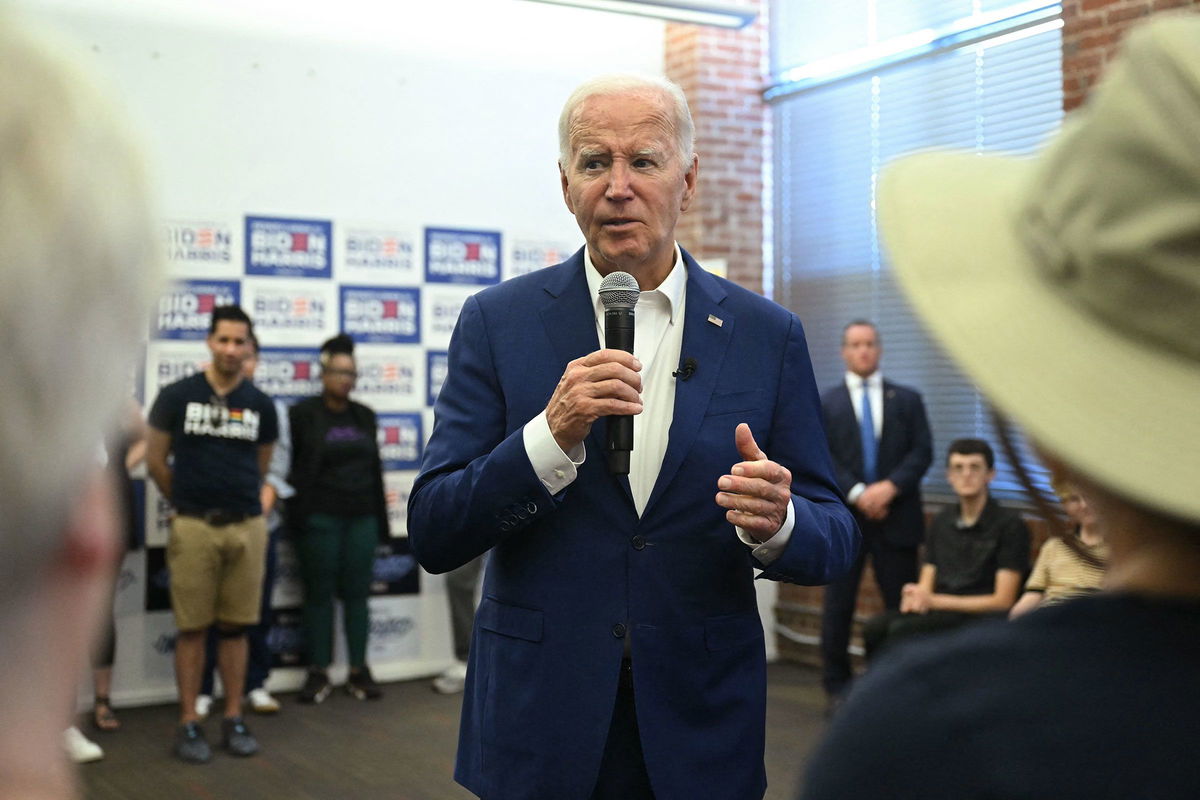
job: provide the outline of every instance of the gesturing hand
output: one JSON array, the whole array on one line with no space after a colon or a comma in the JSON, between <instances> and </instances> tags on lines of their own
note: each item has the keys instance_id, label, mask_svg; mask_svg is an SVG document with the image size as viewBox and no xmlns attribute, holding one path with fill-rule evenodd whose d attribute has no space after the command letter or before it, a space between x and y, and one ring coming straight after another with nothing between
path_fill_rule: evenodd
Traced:
<instances>
[{"instance_id":1,"label":"gesturing hand","mask_svg":"<svg viewBox=\"0 0 1200 800\"><path fill-rule=\"evenodd\" d=\"M731 468L731 472L718 480L717 504L727 510L726 519L760 542L770 538L779 530L787 516L787 508L791 500L791 474L789 470L768 458L758 446L747 423L740 423L735 430L735 442L739 453L744 460Z\"/></svg>"},{"instance_id":2,"label":"gesturing hand","mask_svg":"<svg viewBox=\"0 0 1200 800\"><path fill-rule=\"evenodd\" d=\"M569 363L547 405L546 412L548 424L558 446L566 453L583 441L597 418L613 415L629 415L640 414L642 410L640 371L643 365L631 354L622 350L601 349Z\"/></svg>"}]
</instances>

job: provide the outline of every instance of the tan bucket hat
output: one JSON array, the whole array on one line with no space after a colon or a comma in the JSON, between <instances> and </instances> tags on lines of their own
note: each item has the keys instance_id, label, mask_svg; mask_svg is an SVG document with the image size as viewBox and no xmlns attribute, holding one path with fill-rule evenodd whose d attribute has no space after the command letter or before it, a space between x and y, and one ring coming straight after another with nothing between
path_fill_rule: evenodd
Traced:
<instances>
[{"instance_id":1,"label":"tan bucket hat","mask_svg":"<svg viewBox=\"0 0 1200 800\"><path fill-rule=\"evenodd\" d=\"M1019 422L1038 443L1120 495L1170 514L1200 521L1200 16L1157 18L1132 31L1086 106L1073 114L1039 156L1034 159L933 151L902 158L884 170L879 191L881 234L902 287L932 333L999 409Z\"/></svg>"}]
</instances>

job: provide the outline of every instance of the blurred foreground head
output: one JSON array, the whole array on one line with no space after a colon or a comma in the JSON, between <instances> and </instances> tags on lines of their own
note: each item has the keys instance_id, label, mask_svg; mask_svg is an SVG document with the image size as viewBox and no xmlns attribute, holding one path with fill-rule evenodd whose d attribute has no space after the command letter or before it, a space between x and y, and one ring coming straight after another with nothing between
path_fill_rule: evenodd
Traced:
<instances>
[{"instance_id":1,"label":"blurred foreground head","mask_svg":"<svg viewBox=\"0 0 1200 800\"><path fill-rule=\"evenodd\" d=\"M7 720L0 730L0 798L61 798L73 795L73 777L60 746L102 607L109 599L117 544L113 489L99 462L102 442L128 398L131 365L158 280L155 241L137 149L109 105L93 88L88 72L62 55L62 44L29 31L0 10L0 460L0 704Z\"/></svg>"},{"instance_id":2,"label":"blurred foreground head","mask_svg":"<svg viewBox=\"0 0 1200 800\"><path fill-rule=\"evenodd\" d=\"M903 158L886 170L878 198L883 237L900 281L927 326L1000 411L1019 422L1045 453L1127 508L1149 513L1185 530L1200 530L1200 194L1200 17L1159 18L1133 31L1085 107L1072 115L1047 147L1034 159L934 152Z\"/></svg>"},{"instance_id":3,"label":"blurred foreground head","mask_svg":"<svg viewBox=\"0 0 1200 800\"><path fill-rule=\"evenodd\" d=\"M3 366L0 394L0 604L34 580L61 545L60 534L96 462L101 439L130 388L130 370L152 296L158 288L158 263L140 158L124 126L82 67L67 60L59 43L32 32L0 10L0 356Z\"/></svg>"}]
</instances>

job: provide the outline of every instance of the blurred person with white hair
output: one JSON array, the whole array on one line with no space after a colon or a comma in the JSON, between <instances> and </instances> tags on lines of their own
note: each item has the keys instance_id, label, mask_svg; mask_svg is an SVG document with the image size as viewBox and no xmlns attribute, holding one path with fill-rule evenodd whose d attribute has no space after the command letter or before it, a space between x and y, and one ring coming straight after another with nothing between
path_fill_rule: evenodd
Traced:
<instances>
[{"instance_id":1,"label":"blurred person with white hair","mask_svg":"<svg viewBox=\"0 0 1200 800\"><path fill-rule=\"evenodd\" d=\"M96 638L120 546L114 485L97 455L99 444L115 427L126 396L128 370L159 282L160 266L140 151L110 101L93 86L90 69L67 58L68 45L31 30L0 10L0 336L5 378L0 383L0 483L4 512L0 519L0 702L5 722L0 728L0 798L64 798L76 795L74 775L62 750L62 733L70 724L77 682Z\"/></svg>"},{"instance_id":2,"label":"blurred person with white hair","mask_svg":"<svg viewBox=\"0 0 1200 800\"><path fill-rule=\"evenodd\" d=\"M1200 500L1200 146L1200 19L1192 15L1151 21L1130 34L1102 82L1039 157L1030 160L970 153L924 153L901 160L884 171L879 200L882 234L901 284L927 326L1000 411L998 430L1014 463L1020 465L1005 416L1022 425L1054 477L1070 482L1086 496L1110 549L1104 591L1024 615L892 651L857 685L807 768L805 798L1015 799L1200 798ZM1057 517L1022 470L1022 481L1049 520Z\"/></svg>"}]
</instances>

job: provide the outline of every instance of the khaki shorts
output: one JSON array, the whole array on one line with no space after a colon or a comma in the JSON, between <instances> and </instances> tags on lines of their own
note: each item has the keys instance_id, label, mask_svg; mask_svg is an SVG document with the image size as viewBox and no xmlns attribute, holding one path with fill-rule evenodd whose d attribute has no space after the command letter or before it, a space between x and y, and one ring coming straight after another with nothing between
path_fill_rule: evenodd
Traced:
<instances>
[{"instance_id":1,"label":"khaki shorts","mask_svg":"<svg viewBox=\"0 0 1200 800\"><path fill-rule=\"evenodd\" d=\"M259 620L268 533L264 517L260 515L237 523L216 527L194 517L176 516L171 525L166 554L170 578L170 593L176 624L180 631L201 631L216 622L242 626L256 624Z\"/></svg>"}]
</instances>

